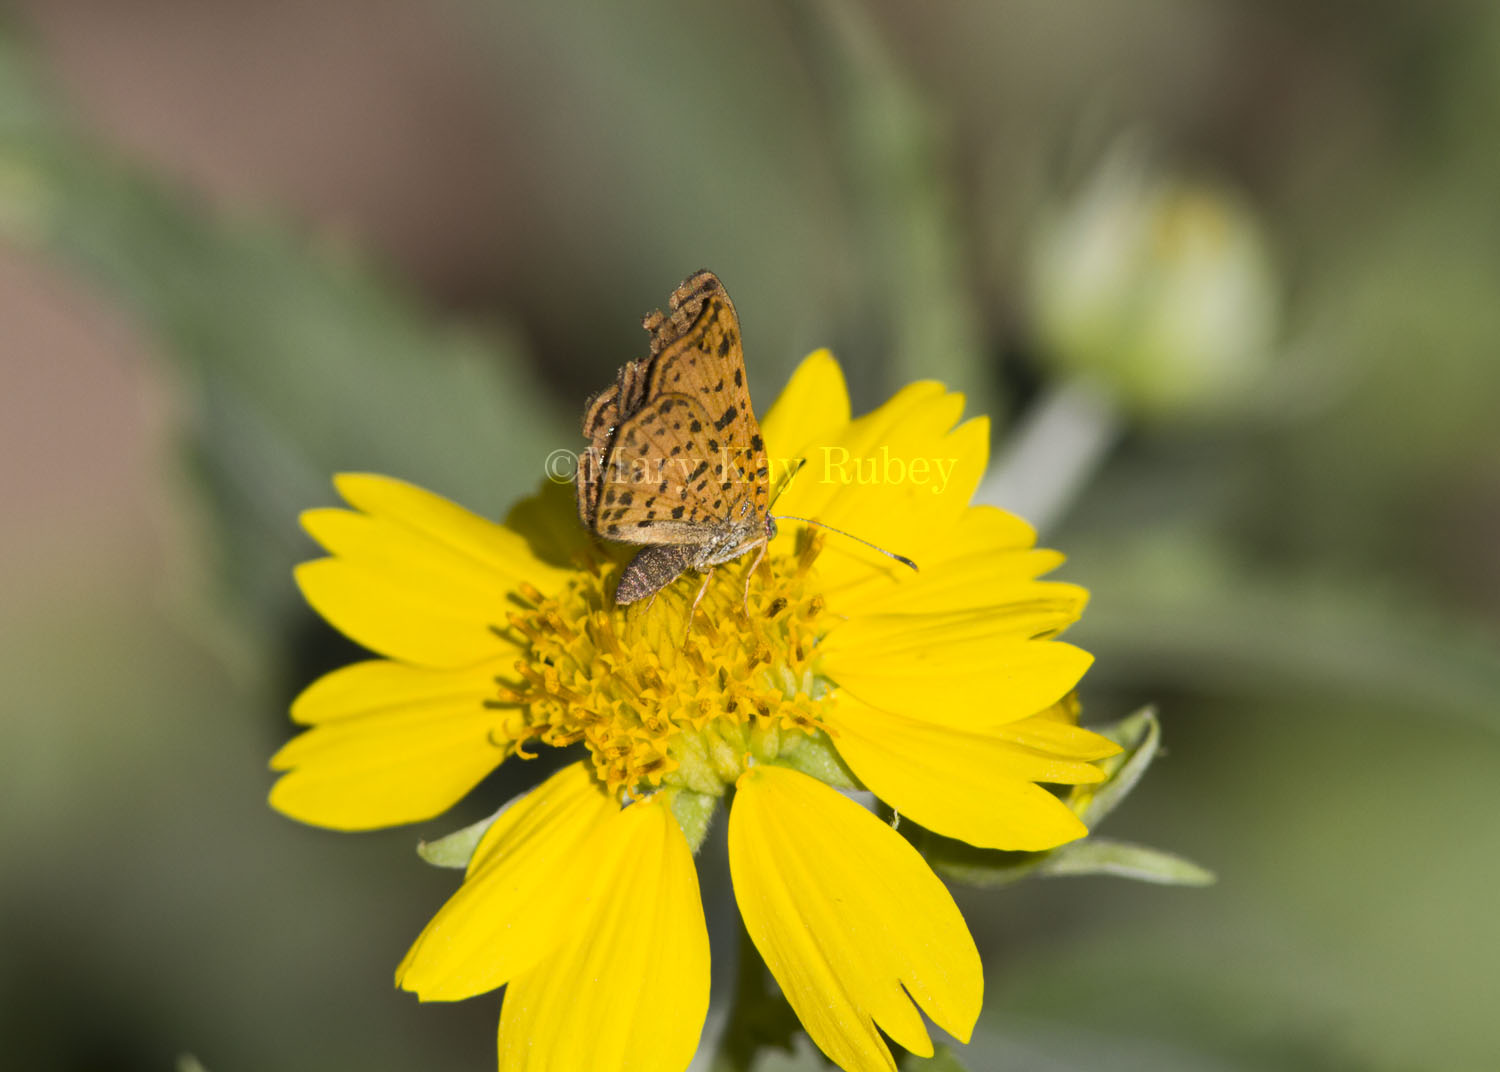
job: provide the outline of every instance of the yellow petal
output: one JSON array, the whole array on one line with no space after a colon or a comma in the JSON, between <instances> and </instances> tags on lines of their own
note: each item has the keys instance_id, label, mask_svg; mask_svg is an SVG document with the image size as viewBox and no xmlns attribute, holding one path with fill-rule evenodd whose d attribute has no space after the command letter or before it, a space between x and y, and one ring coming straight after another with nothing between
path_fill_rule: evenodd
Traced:
<instances>
[{"instance_id":1,"label":"yellow petal","mask_svg":"<svg viewBox=\"0 0 1500 1072\"><path fill-rule=\"evenodd\" d=\"M1066 583L1036 581L1037 576L1058 566L1064 557L1055 551L1028 551L972 554L946 560L916 573L906 570L905 575L848 589L839 597L839 610L852 618L863 619L877 615L938 617L968 611L983 612L1007 622L1006 631L1017 634L1035 622L1034 636L1056 632L1078 619L1089 597L1085 589Z\"/></svg>"},{"instance_id":2,"label":"yellow petal","mask_svg":"<svg viewBox=\"0 0 1500 1072\"><path fill-rule=\"evenodd\" d=\"M694 864L688 846L662 795L627 807L610 820L607 849L595 858L594 906L578 911L571 940L512 981L506 990L499 1032L500 1072L579 1072L583 1070L682 1072L692 1060L708 1008L710 976L709 944Z\"/></svg>"},{"instance_id":3,"label":"yellow petal","mask_svg":"<svg viewBox=\"0 0 1500 1072\"><path fill-rule=\"evenodd\" d=\"M335 477L335 486L349 504L364 513L423 535L427 540L469 558L507 579L511 587L524 579L545 592L554 590L567 580L566 572L553 569L537 559L522 536L475 514L445 498L395 478L372 474L344 473Z\"/></svg>"},{"instance_id":4,"label":"yellow petal","mask_svg":"<svg viewBox=\"0 0 1500 1072\"><path fill-rule=\"evenodd\" d=\"M1119 745L1105 737L1079 727L1060 709L1061 705L1055 705L1035 715L988 730L998 739L1054 756L1091 762L1117 754L1122 750Z\"/></svg>"},{"instance_id":5,"label":"yellow petal","mask_svg":"<svg viewBox=\"0 0 1500 1072\"><path fill-rule=\"evenodd\" d=\"M1081 712L1081 706L1076 693L1071 693L1061 699L1057 703L1038 713L1034 718L1062 723L1074 726L1078 725Z\"/></svg>"},{"instance_id":6,"label":"yellow petal","mask_svg":"<svg viewBox=\"0 0 1500 1072\"><path fill-rule=\"evenodd\" d=\"M792 483L793 490L806 477L810 489L776 508L776 513L809 517L916 560L919 565L942 559L949 534L962 517L988 460L988 422L981 418L953 427L962 410L962 395L936 392L902 408L895 420L885 420L884 408L851 424L839 441L815 450L806 470ZM906 568L856 542L830 535L818 563L819 575L833 607L839 607L834 597L844 588L873 577L884 579ZM882 418L878 424L863 425L873 418Z\"/></svg>"},{"instance_id":7,"label":"yellow petal","mask_svg":"<svg viewBox=\"0 0 1500 1072\"><path fill-rule=\"evenodd\" d=\"M952 403L943 401L946 396L942 385L934 381L923 381L907 385L874 411L855 420L837 425L820 424L816 435L803 437L803 445L795 454L806 462L778 501L774 512L816 517L845 485L844 475L854 476L852 465L845 465L852 459L866 456L866 452L879 446L882 439L914 413L938 406L951 415L943 431L951 426L963 404L959 398L956 411Z\"/></svg>"},{"instance_id":8,"label":"yellow petal","mask_svg":"<svg viewBox=\"0 0 1500 1072\"><path fill-rule=\"evenodd\" d=\"M483 705L495 693L494 665L458 671L433 671L377 660L355 664L319 678L292 705L293 718L315 726L287 743L271 760L272 769L288 771L271 789L271 806L300 821L343 830L369 829L422 820L446 811L498 765L503 757L502 714Z\"/></svg>"},{"instance_id":9,"label":"yellow petal","mask_svg":"<svg viewBox=\"0 0 1500 1072\"><path fill-rule=\"evenodd\" d=\"M396 971L397 984L427 1000L456 1000L493 990L528 969L570 937L587 900L594 895L600 858L618 851L611 840L620 808L591 777L586 764L575 762L511 805L488 829L472 857L465 882L422 932Z\"/></svg>"},{"instance_id":10,"label":"yellow petal","mask_svg":"<svg viewBox=\"0 0 1500 1072\"><path fill-rule=\"evenodd\" d=\"M820 670L843 689L867 703L910 717L970 728L991 727L1028 716L1052 704L1072 690L1093 660L1091 655L1063 642L1030 639L1030 629L1049 633L1072 619L1081 605L1082 589L1039 582L1032 587L1051 590L1056 597L997 611L988 607L949 615L879 615L839 624L827 637Z\"/></svg>"},{"instance_id":11,"label":"yellow petal","mask_svg":"<svg viewBox=\"0 0 1500 1072\"><path fill-rule=\"evenodd\" d=\"M435 668L458 668L497 658L513 650L513 645L497 636L491 626L504 626L507 604L497 603L482 610L443 601L442 595L403 583L404 578L335 558L323 558L297 566L294 576L307 602L337 630L373 652L418 665Z\"/></svg>"},{"instance_id":12,"label":"yellow petal","mask_svg":"<svg viewBox=\"0 0 1500 1072\"><path fill-rule=\"evenodd\" d=\"M804 456L804 448L811 443L826 441L840 433L850 420L850 402L843 374L836 360L827 349L816 351L805 358L794 372L785 389L769 409L760 423L768 457L772 464L773 479L780 478Z\"/></svg>"},{"instance_id":13,"label":"yellow petal","mask_svg":"<svg viewBox=\"0 0 1500 1072\"><path fill-rule=\"evenodd\" d=\"M911 531L914 539L932 542L937 534L945 537L966 510L988 460L989 420L983 416L955 425L962 411L963 395L952 393L932 397L855 454L850 464L828 473L837 486L824 511L836 525L862 530L874 525L883 526L884 538L895 538L895 533Z\"/></svg>"},{"instance_id":14,"label":"yellow petal","mask_svg":"<svg viewBox=\"0 0 1500 1072\"><path fill-rule=\"evenodd\" d=\"M341 493L365 514L336 509L307 510L302 519L305 527L334 557L300 565L295 576L310 604L341 632L375 652L418 665L443 668L466 666L503 654L505 647L491 627L504 626L513 591L524 581L546 591L562 586L569 573L537 560L522 537L433 494L400 481L374 475L344 474L335 479Z\"/></svg>"},{"instance_id":15,"label":"yellow petal","mask_svg":"<svg viewBox=\"0 0 1500 1072\"><path fill-rule=\"evenodd\" d=\"M1003 600L971 607L925 613L902 612L864 615L836 627L824 642L829 651L853 651L880 661L931 651L936 659L964 644L979 643L979 662L985 662L983 643L996 640L1023 641L1056 633L1078 618L1087 600L1086 590L1067 583L1040 581L1011 581L1001 592Z\"/></svg>"},{"instance_id":16,"label":"yellow petal","mask_svg":"<svg viewBox=\"0 0 1500 1072\"><path fill-rule=\"evenodd\" d=\"M478 701L495 695L495 676L512 676L512 661L506 657L495 664L483 664L457 671L424 669L388 660L369 660L352 664L326 674L309 685L291 704L291 716L297 722L310 725L363 715L388 708L427 702L451 700Z\"/></svg>"},{"instance_id":17,"label":"yellow petal","mask_svg":"<svg viewBox=\"0 0 1500 1072\"><path fill-rule=\"evenodd\" d=\"M1035 531L1028 522L1000 508L988 505L970 506L948 537L947 551L955 556L976 553L990 553L1028 549L1035 545Z\"/></svg>"},{"instance_id":18,"label":"yellow petal","mask_svg":"<svg viewBox=\"0 0 1500 1072\"><path fill-rule=\"evenodd\" d=\"M969 555L922 566L920 573L906 571L845 588L837 597L839 612L852 619L887 613L935 615L990 607L999 610L1027 602L1036 591L1029 583L1061 564L1063 556L1056 552L1043 550ZM1086 602L1087 592L1075 588L1067 594L1072 604L1072 616L1062 624L1071 624ZM1059 589L1041 589L1049 598L1062 594Z\"/></svg>"},{"instance_id":19,"label":"yellow petal","mask_svg":"<svg viewBox=\"0 0 1500 1072\"><path fill-rule=\"evenodd\" d=\"M905 840L859 805L810 777L782 768L761 766L748 771L739 781L728 832L732 879L746 928L813 1041L845 1072L896 1068L875 1024L908 1050L924 1056L933 1053L925 1027L912 1002L948 1032L967 1041L982 1003L982 969L976 948L949 893Z\"/></svg>"},{"instance_id":20,"label":"yellow petal","mask_svg":"<svg viewBox=\"0 0 1500 1072\"><path fill-rule=\"evenodd\" d=\"M508 571L502 573L484 561L400 523L342 509L328 508L304 511L299 518L305 530L336 559L385 576L393 587L409 590L468 617L482 619L493 616L496 606L503 606L520 581Z\"/></svg>"},{"instance_id":21,"label":"yellow petal","mask_svg":"<svg viewBox=\"0 0 1500 1072\"><path fill-rule=\"evenodd\" d=\"M837 750L857 776L877 796L930 830L985 848L1034 851L1050 848L1085 835L1087 829L1059 798L1032 783L1039 781L1067 784L1090 784L1104 779L1098 767L1066 756L1052 755L989 735L960 732L937 724L902 718L843 696L825 712L825 720Z\"/></svg>"}]
</instances>

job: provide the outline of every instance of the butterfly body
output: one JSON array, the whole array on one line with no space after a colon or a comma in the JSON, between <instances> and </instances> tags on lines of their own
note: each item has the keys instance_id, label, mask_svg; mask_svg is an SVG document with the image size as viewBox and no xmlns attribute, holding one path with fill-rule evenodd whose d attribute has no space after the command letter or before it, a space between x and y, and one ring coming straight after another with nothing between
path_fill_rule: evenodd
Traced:
<instances>
[{"instance_id":1,"label":"butterfly body","mask_svg":"<svg viewBox=\"0 0 1500 1072\"><path fill-rule=\"evenodd\" d=\"M775 521L767 518L762 526L736 525L729 528L722 535L702 544L661 544L645 548L630 562L622 573L615 594L616 604L625 605L653 595L687 570L707 573L717 566L732 561L754 548L764 549L765 545L777 535Z\"/></svg>"},{"instance_id":2,"label":"butterfly body","mask_svg":"<svg viewBox=\"0 0 1500 1072\"><path fill-rule=\"evenodd\" d=\"M653 595L688 569L706 573L756 548L762 556L777 527L769 515L768 462L746 383L739 324L734 308L718 277L707 271L690 276L670 297L668 313L654 312L642 322L651 335L651 356L622 367L614 383L588 400L582 430L590 445L581 458L576 482L580 520L603 539L645 546L623 572L614 597L625 605Z\"/></svg>"}]
</instances>

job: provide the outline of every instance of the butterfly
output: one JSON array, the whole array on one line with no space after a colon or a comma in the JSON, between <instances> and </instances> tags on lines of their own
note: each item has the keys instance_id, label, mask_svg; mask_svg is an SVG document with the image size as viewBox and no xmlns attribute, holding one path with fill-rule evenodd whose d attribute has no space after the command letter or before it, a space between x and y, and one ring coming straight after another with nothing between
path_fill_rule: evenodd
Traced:
<instances>
[{"instance_id":1,"label":"butterfly","mask_svg":"<svg viewBox=\"0 0 1500 1072\"><path fill-rule=\"evenodd\" d=\"M580 519L602 539L645 546L622 571L615 593L616 604L625 605L653 596L689 569L705 574L689 617L703 597L715 568L756 549L756 558L746 574L746 602L750 579L778 530L769 512L769 465L747 387L739 321L733 304L719 279L706 269L687 278L669 297L669 312L653 311L642 322L650 337L650 357L622 366L614 382L587 402L581 430L589 445L581 456L575 480Z\"/></svg>"}]
</instances>

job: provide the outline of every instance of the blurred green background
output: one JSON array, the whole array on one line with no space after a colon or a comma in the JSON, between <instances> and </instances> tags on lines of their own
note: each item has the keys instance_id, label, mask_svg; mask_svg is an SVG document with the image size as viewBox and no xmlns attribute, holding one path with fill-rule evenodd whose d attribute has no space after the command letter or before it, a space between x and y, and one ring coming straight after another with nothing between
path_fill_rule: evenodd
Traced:
<instances>
[{"instance_id":1,"label":"blurred green background","mask_svg":"<svg viewBox=\"0 0 1500 1072\"><path fill-rule=\"evenodd\" d=\"M418 862L412 845L493 808L511 789L503 777L447 821L355 838L301 828L266 808L267 758L289 734L288 698L353 652L299 604L289 566L312 553L295 512L333 501L328 476L342 467L402 475L493 516L539 481L548 450L575 446L582 399L645 347L637 321L693 269L713 267L736 298L761 411L806 351L833 346L864 409L909 378L939 376L994 416L1005 487L1077 485L1039 512L1094 600L1075 637L1099 657L1082 690L1088 716L1113 720L1147 699L1160 704L1167 752L1106 832L1181 852L1219 873L1218 886L1188 891L1094 877L957 893L987 958L987 1007L965 1061L971 1069L1486 1069L1500 1066L1495 1004L1500 862L1500 100L1500 6L1480 0L926 4L829 2L583 4L20 0L0 17L0 672L0 1065L21 1069L161 1069L192 1052L210 1069L473 1069L491 1065L498 999L425 1007L390 987L396 961L455 880ZM1061 451L1037 450L1039 414L1062 415Z\"/></svg>"}]
</instances>

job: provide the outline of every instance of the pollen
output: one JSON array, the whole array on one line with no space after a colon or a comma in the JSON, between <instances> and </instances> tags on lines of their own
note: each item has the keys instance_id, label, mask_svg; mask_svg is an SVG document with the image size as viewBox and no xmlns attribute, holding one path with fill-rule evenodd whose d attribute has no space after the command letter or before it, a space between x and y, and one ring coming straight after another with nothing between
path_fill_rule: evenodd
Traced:
<instances>
[{"instance_id":1,"label":"pollen","mask_svg":"<svg viewBox=\"0 0 1500 1072\"><path fill-rule=\"evenodd\" d=\"M610 596L623 563L593 558L561 592L547 598L527 585L519 594L520 608L494 627L527 649L511 675L500 678L493 706L507 710L506 727L515 753L527 758L529 741L556 746L585 744L600 782L624 800L676 786L719 797L752 762L769 762L798 737L820 732L820 705L830 686L816 671L817 647L821 631L830 625L810 575L822 543L818 535L804 533L792 553L769 552L744 586L754 555L716 570L690 623L688 615L702 578L689 574L661 591L654 601L618 607Z\"/></svg>"}]
</instances>

